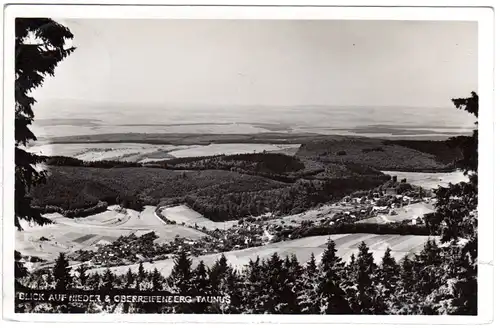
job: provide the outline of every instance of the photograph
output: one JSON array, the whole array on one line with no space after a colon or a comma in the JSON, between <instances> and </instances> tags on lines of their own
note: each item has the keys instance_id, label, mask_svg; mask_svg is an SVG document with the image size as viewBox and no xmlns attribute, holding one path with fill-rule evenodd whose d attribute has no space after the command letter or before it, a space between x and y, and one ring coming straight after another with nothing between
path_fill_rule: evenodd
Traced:
<instances>
[{"instance_id":1,"label":"photograph","mask_svg":"<svg viewBox=\"0 0 500 328\"><path fill-rule=\"evenodd\" d=\"M479 23L472 20L337 19L262 19L79 18L60 16L61 11L50 17L15 17L15 78L12 89L15 147L14 215L12 219L13 257L13 306L15 314L167 314L455 316L478 316L478 203Z\"/></svg>"}]
</instances>

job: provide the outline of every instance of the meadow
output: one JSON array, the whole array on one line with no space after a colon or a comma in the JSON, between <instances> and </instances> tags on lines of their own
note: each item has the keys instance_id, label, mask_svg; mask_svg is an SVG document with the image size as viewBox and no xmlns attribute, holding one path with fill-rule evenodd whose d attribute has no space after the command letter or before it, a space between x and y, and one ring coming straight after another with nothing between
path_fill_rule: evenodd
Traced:
<instances>
[{"instance_id":1,"label":"meadow","mask_svg":"<svg viewBox=\"0 0 500 328\"><path fill-rule=\"evenodd\" d=\"M110 206L107 211L83 218L68 218L56 213L44 215L55 223L42 226L35 226L23 225L23 231L16 231L16 250L27 256L35 256L50 262L56 259L60 252L71 253L80 250L97 249L98 244L106 244L115 241L118 237L133 234L139 236L154 231L158 236L155 243L163 243L173 240L176 236L193 239L197 239L207 235L200 231L180 225L167 225L155 215L155 206L145 206L144 210L140 212L129 209L122 209L118 206Z\"/></svg>"}]
</instances>

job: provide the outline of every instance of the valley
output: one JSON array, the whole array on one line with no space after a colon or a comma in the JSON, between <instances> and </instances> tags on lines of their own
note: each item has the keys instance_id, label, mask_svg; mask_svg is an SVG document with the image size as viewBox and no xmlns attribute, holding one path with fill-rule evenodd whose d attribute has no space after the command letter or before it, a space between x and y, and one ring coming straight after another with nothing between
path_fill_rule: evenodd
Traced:
<instances>
[{"instance_id":1,"label":"valley","mask_svg":"<svg viewBox=\"0 0 500 328\"><path fill-rule=\"evenodd\" d=\"M393 255L398 259L418 251L429 237L413 221L433 212L433 202L430 190L446 183L462 181L466 178L460 172L445 172L451 167L450 154L437 156L428 149L443 147L435 142L425 146L428 152L421 152L422 145L410 147L377 140L328 136L324 139L314 138L301 144L217 143L202 146L190 145L160 145L125 143L69 143L46 145L36 149L48 151L52 156L46 156L50 175L47 182L32 190L33 202L54 224L40 227L27 227L16 235L16 246L34 269L50 265L59 252L67 253L74 267L91 259L93 268L114 266L118 272L145 260L145 266L167 271L173 266L172 251L177 247L187 247L196 260L213 261L223 252L235 267L257 256L264 258L276 251L281 255L295 253L302 264L313 253L320 256L328 238L336 240L343 258L347 259L355 252L361 240L372 246L374 257L378 262L388 246L394 251ZM117 255L124 250L123 238L139 238L138 254L126 259ZM386 213L381 199L392 204ZM407 168L410 172L388 170L396 167ZM397 196L380 196L394 189ZM141 236L150 236L154 242L142 241ZM390 234L372 234L376 231L390 231ZM143 160L158 155L154 162ZM142 253L144 248L149 248L147 257ZM335 231L352 231L352 233L331 233Z\"/></svg>"}]
</instances>

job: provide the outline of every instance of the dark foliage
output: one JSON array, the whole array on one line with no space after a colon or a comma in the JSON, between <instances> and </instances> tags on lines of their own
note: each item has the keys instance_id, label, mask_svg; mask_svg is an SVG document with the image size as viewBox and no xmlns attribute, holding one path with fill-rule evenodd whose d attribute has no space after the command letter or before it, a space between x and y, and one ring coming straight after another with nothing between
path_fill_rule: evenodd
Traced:
<instances>
[{"instance_id":1,"label":"dark foliage","mask_svg":"<svg viewBox=\"0 0 500 328\"><path fill-rule=\"evenodd\" d=\"M122 275L115 275L108 269L100 274L69 276L66 260L61 256L54 270L56 285L102 293L121 292L129 295L140 291L148 293L168 292L185 296L220 296L217 301L186 303L126 303L123 309L127 313L233 313L256 314L441 314L474 315L474 301L466 291L473 287L466 278L470 265L463 258L438 247L430 240L423 250L413 258L406 257L398 264L387 249L381 264L376 264L372 254L366 244L360 244L357 256L353 255L347 264L338 257L334 242L329 241L318 264L313 254L308 262L301 266L295 256L282 258L275 253L263 261L258 258L252 260L241 270L234 269L223 254L213 265L208 267L201 261L195 268L186 252L181 249L175 256L174 266L169 276L163 277L158 270L146 271L141 263L137 272L128 271ZM79 313L96 311L95 305L100 305L103 312L112 312L117 303L85 304L70 302L62 305L24 302L16 301L16 312ZM50 272L36 271L19 280L23 284L22 288L51 289ZM441 288L452 277L457 277L461 277L459 293ZM459 272L455 274L449 271L450 265Z\"/></svg>"},{"instance_id":2,"label":"dark foliage","mask_svg":"<svg viewBox=\"0 0 500 328\"><path fill-rule=\"evenodd\" d=\"M19 219L42 224L51 222L41 216L40 212L31 207L31 200L28 194L32 187L45 181L45 173L37 170L32 166L42 161L35 155L27 152L20 147L37 138L28 127L33 123L34 115L32 107L36 101L30 94L34 89L42 85L47 75L54 76L55 69L59 62L72 53L76 48L65 48L65 40L74 38L72 34L67 28L48 18L17 18L15 24L15 152L15 226L20 229Z\"/></svg>"},{"instance_id":3,"label":"dark foliage","mask_svg":"<svg viewBox=\"0 0 500 328\"><path fill-rule=\"evenodd\" d=\"M82 167L105 168L114 168L137 167L142 167L142 164L134 162L118 161L107 160L95 161L83 161L75 158L62 156L40 156L40 159L44 161L46 165L55 166L61 166Z\"/></svg>"},{"instance_id":4,"label":"dark foliage","mask_svg":"<svg viewBox=\"0 0 500 328\"><path fill-rule=\"evenodd\" d=\"M463 156L459 149L455 146L446 141L424 140L386 140L382 143L385 145L397 145L412 149L435 156L436 160L444 164L448 164L453 163L459 159L463 158Z\"/></svg>"}]
</instances>

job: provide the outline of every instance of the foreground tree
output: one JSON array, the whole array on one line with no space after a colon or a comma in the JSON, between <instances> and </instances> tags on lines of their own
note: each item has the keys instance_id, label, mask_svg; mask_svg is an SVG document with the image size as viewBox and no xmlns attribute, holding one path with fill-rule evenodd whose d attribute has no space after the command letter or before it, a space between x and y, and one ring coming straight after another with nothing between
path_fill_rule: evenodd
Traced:
<instances>
[{"instance_id":1,"label":"foreground tree","mask_svg":"<svg viewBox=\"0 0 500 328\"><path fill-rule=\"evenodd\" d=\"M70 285L72 281L72 278L70 274L71 269L69 267L69 263L64 254L65 253L60 253L58 258L53 269L53 275L56 283L55 288L61 291L67 290Z\"/></svg>"},{"instance_id":2,"label":"foreground tree","mask_svg":"<svg viewBox=\"0 0 500 328\"><path fill-rule=\"evenodd\" d=\"M168 283L172 290L173 294L182 295L184 296L192 294L194 290L193 281L194 276L193 272L191 268L192 264L192 261L187 254L186 250L182 249L175 255L174 262L174 266L170 275L167 280ZM174 313L192 313L192 305L188 303L180 303L172 305L172 309Z\"/></svg>"},{"instance_id":3,"label":"foreground tree","mask_svg":"<svg viewBox=\"0 0 500 328\"><path fill-rule=\"evenodd\" d=\"M438 188L436 192L437 199L436 210L436 218L440 224L441 240L446 246L442 248L443 256L443 271L441 275L441 286L428 297L428 302L436 305L432 307L436 313L477 315L477 253L478 243L477 224L478 186L478 129L476 128L471 136L465 136L452 138L447 142L461 149L464 158L456 164L469 177L469 181ZM477 94L473 91L470 97L466 98L451 99L457 109L466 111L472 114L477 118L479 110L479 99Z\"/></svg>"},{"instance_id":4,"label":"foreground tree","mask_svg":"<svg viewBox=\"0 0 500 328\"><path fill-rule=\"evenodd\" d=\"M316 264L316 258L312 252L310 258L306 264L301 278L298 282L302 287L298 295L298 302L301 309L301 313L306 314L320 314L319 287L319 273L318 268Z\"/></svg>"},{"instance_id":5,"label":"foreground tree","mask_svg":"<svg viewBox=\"0 0 500 328\"><path fill-rule=\"evenodd\" d=\"M45 180L45 175L43 171L37 171L34 166L42 161L39 157L22 149L29 142L37 139L28 126L32 124L34 117L33 106L35 99L29 95L34 89L42 85L47 75L53 76L58 63L74 51L75 47L66 47L66 40L72 39L73 35L68 28L48 18L17 18L15 24L15 152L15 226L21 230L19 219L42 224L51 222L41 216L40 212L31 207L31 200L28 194L31 187Z\"/></svg>"},{"instance_id":6,"label":"foreground tree","mask_svg":"<svg viewBox=\"0 0 500 328\"><path fill-rule=\"evenodd\" d=\"M323 253L321 261L320 270L321 279L319 284L321 308L320 310L322 314L348 314L352 312L345 292L341 287L342 277L344 273L344 269L345 265L340 257L337 256L337 249L334 241L328 239L327 247Z\"/></svg>"}]
</instances>

